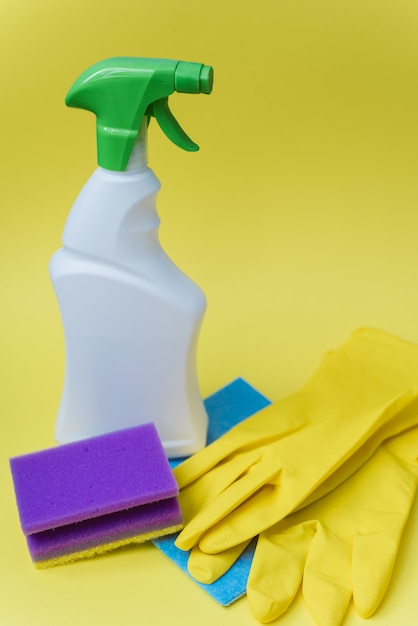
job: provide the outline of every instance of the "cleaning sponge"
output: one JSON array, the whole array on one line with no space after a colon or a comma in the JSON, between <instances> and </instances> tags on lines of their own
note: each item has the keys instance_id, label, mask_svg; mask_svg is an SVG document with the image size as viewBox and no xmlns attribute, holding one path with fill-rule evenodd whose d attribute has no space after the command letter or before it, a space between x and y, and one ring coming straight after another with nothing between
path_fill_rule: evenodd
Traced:
<instances>
[{"instance_id":1,"label":"cleaning sponge","mask_svg":"<svg viewBox=\"0 0 418 626\"><path fill-rule=\"evenodd\" d=\"M10 463L21 524L32 559L37 567L47 567L89 557L134 542L141 542L178 531L182 526L182 518L178 500L178 487L154 425L150 423L29 454L12 458Z\"/></svg>"}]
</instances>

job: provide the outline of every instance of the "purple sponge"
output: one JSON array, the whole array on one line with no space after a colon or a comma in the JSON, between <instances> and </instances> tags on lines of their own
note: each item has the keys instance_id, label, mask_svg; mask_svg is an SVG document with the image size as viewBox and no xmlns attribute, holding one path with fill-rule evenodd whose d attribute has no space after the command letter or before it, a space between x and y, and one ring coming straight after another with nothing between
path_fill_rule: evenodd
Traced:
<instances>
[{"instance_id":1,"label":"purple sponge","mask_svg":"<svg viewBox=\"0 0 418 626\"><path fill-rule=\"evenodd\" d=\"M146 424L135 427L13 458L10 461L21 525L33 560L37 567L46 567L95 555L129 543L144 541L181 530L182 518L178 500L178 487L154 425Z\"/></svg>"}]
</instances>

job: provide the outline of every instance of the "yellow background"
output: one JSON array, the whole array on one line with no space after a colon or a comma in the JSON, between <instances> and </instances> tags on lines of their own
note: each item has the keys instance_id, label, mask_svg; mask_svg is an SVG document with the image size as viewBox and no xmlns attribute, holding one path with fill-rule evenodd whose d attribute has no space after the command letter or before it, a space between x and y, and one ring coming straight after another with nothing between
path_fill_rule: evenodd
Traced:
<instances>
[{"instance_id":1,"label":"yellow background","mask_svg":"<svg viewBox=\"0 0 418 626\"><path fill-rule=\"evenodd\" d=\"M202 149L198 154L181 153L153 126L150 130L150 164L163 184L158 205L161 220L161 240L167 252L207 295L208 309L200 338L198 364L202 393L205 397L240 375L273 401L300 387L324 351L341 343L356 326L376 326L418 343L418 6L415 0L240 0L121 0L23 1L2 0L0 7L0 67L1 365L0 626L169 625L256 624L244 599L227 609L219 607L151 545L71 566L40 572L32 567L19 526L7 457L51 446L64 369L64 347L60 317L48 273L48 260L57 248L68 212L79 190L95 167L95 124L92 114L66 109L63 99L74 79L94 62L115 55L171 57L214 65L216 86L211 97L172 96L171 107L181 124ZM416 625L418 525L416 508L409 525L389 595L370 623ZM300 598L280 623L284 626L313 624ZM350 609L346 626L363 623Z\"/></svg>"}]
</instances>

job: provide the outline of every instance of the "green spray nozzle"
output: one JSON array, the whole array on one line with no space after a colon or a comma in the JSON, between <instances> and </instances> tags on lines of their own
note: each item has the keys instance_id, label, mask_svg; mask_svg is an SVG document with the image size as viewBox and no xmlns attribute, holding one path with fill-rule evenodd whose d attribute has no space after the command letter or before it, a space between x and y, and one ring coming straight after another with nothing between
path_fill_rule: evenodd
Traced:
<instances>
[{"instance_id":1,"label":"green spray nozzle","mask_svg":"<svg viewBox=\"0 0 418 626\"><path fill-rule=\"evenodd\" d=\"M168 96L175 92L196 94L201 93L210 94L213 86L213 71L211 67L198 63L150 58L120 57L105 60L95 64L85 71L73 84L66 97L66 104L71 107L82 108L95 113L97 120L97 145L99 165L107 169L119 171L125 170L135 142L143 118L155 117L161 128L170 140L181 148L190 151L195 151L199 148L184 131L172 114L168 105Z\"/></svg>"}]
</instances>

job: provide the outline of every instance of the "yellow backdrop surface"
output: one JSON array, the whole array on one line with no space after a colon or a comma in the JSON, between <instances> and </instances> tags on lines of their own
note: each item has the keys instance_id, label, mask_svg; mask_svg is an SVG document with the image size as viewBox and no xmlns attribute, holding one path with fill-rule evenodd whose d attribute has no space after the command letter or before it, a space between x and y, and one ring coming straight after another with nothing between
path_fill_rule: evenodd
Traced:
<instances>
[{"instance_id":1,"label":"yellow backdrop surface","mask_svg":"<svg viewBox=\"0 0 418 626\"><path fill-rule=\"evenodd\" d=\"M358 326L376 326L418 343L418 6L415 0L259 0L253 3L234 0L157 0L23 1L2 0L0 7L0 117L1 127L0 172L1 265L0 460L0 626L169 625L255 624L244 598L227 609L219 607L150 544L80 564L39 572L32 567L19 526L7 458L54 445L53 432L64 372L64 342L59 312L48 274L48 261L60 244L62 228L75 197L96 166L94 117L90 114L65 108L64 97L73 80L94 62L115 55L164 57L203 62L215 67L215 87L211 97L188 98L173 96L171 105L176 117L202 149L198 154L181 153L153 126L150 130L150 165L163 183L158 202L162 245L177 264L203 288L209 303L200 338L198 364L202 395L207 396L240 375L273 401L300 387L325 351L338 345ZM418 570L418 513L414 509L388 596L370 623L416 625ZM313 624L300 597L279 623L285 626ZM363 623L350 608L346 626Z\"/></svg>"}]
</instances>

